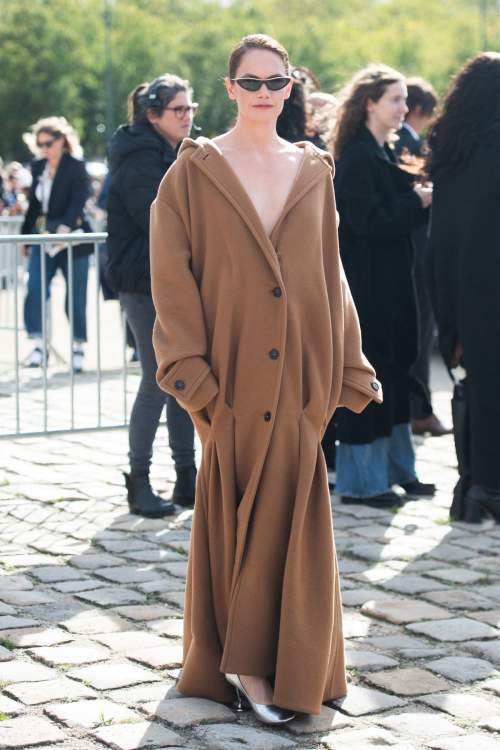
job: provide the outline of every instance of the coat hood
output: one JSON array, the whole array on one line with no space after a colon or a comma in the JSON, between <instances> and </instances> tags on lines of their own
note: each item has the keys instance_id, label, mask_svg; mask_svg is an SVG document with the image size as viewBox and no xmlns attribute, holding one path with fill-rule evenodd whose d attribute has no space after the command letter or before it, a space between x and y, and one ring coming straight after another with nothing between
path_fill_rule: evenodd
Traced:
<instances>
[{"instance_id":1,"label":"coat hood","mask_svg":"<svg viewBox=\"0 0 500 750\"><path fill-rule=\"evenodd\" d=\"M114 174L119 167L125 157L131 153L146 149L153 149L159 153L166 164L172 163L176 158L176 152L164 137L148 125L143 125L133 124L131 125L121 125L114 134L112 139L108 148L108 163L111 174Z\"/></svg>"}]
</instances>

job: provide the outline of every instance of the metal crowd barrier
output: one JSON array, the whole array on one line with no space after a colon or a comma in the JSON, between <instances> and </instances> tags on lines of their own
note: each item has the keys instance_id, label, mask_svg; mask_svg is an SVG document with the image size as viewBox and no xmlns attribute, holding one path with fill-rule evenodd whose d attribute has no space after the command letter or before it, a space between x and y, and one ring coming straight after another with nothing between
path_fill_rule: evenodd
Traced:
<instances>
[{"instance_id":1,"label":"metal crowd barrier","mask_svg":"<svg viewBox=\"0 0 500 750\"><path fill-rule=\"evenodd\" d=\"M16 251L15 244L10 242L0 243L0 292L12 289L15 274L22 280L24 263L19 266L16 262ZM24 216L14 217L0 216L0 236L10 235L19 235L24 220ZM13 308L10 302L8 295L1 295L0 300L0 329L13 329Z\"/></svg>"},{"instance_id":2,"label":"metal crowd barrier","mask_svg":"<svg viewBox=\"0 0 500 750\"><path fill-rule=\"evenodd\" d=\"M75 427L75 376L73 368L74 320L73 301L74 292L73 288L74 244L82 243L82 236L73 234L15 235L3 235L0 231L0 259L3 259L2 250L11 249L5 274L6 286L13 294L13 325L3 324L0 318L0 328L8 328L14 332L15 410L15 431L8 434L0 434L0 439L20 437L32 437L50 434L66 434L72 432L86 432L96 430L116 429L128 426L127 409L126 319L123 313L123 422L118 424L102 425L101 394L101 338L100 315L99 243L106 241L107 233L85 233L85 244L94 243L96 323L97 363L96 373L97 385L97 425L90 427ZM68 309L70 328L70 387L71 397L70 420L71 427L67 429L48 429L47 376L47 365L48 323L47 306L42 303L45 299L46 279L46 258L45 245L63 243L68 245ZM43 375L43 431L22 431L20 414L19 333L23 330L20 311L19 294L22 277L18 270L22 267L20 245L41 245L42 333L44 355L42 359Z\"/></svg>"}]
</instances>

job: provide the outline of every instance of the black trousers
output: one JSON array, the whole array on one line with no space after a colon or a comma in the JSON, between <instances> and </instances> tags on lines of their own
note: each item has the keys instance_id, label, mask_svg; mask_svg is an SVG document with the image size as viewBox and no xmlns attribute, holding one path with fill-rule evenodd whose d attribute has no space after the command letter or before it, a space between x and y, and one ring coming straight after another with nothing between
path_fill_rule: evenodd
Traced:
<instances>
[{"instance_id":1,"label":"black trousers","mask_svg":"<svg viewBox=\"0 0 500 750\"><path fill-rule=\"evenodd\" d=\"M425 262L427 243L427 227L425 226L414 232L413 237L415 248L415 281L419 311L420 327L419 355L411 370L411 374L421 381L429 391L430 371L430 365L436 334L436 324L432 308L426 279ZM417 396L412 396L412 416L416 419L425 419L432 414L432 404Z\"/></svg>"}]
</instances>

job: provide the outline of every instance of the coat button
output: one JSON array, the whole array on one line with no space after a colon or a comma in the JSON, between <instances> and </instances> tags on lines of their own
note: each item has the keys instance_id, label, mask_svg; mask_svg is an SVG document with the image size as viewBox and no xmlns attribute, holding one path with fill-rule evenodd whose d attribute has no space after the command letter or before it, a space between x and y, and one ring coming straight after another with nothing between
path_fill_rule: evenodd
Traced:
<instances>
[{"instance_id":1,"label":"coat button","mask_svg":"<svg viewBox=\"0 0 500 750\"><path fill-rule=\"evenodd\" d=\"M184 381L180 380L177 380L174 385L177 390L181 391L185 388L185 384Z\"/></svg>"},{"instance_id":2,"label":"coat button","mask_svg":"<svg viewBox=\"0 0 500 750\"><path fill-rule=\"evenodd\" d=\"M275 287L273 290L273 295L276 297L281 297L282 293L282 291L280 287Z\"/></svg>"},{"instance_id":3,"label":"coat button","mask_svg":"<svg viewBox=\"0 0 500 750\"><path fill-rule=\"evenodd\" d=\"M372 388L376 391L379 391L380 387L378 383L375 381L371 383Z\"/></svg>"},{"instance_id":4,"label":"coat button","mask_svg":"<svg viewBox=\"0 0 500 750\"><path fill-rule=\"evenodd\" d=\"M279 354L278 350L274 349L272 349L269 353L269 355L272 360L276 360L279 356Z\"/></svg>"},{"instance_id":5,"label":"coat button","mask_svg":"<svg viewBox=\"0 0 500 750\"><path fill-rule=\"evenodd\" d=\"M267 423L268 422L271 420L271 412L267 411L264 415L264 419Z\"/></svg>"}]
</instances>

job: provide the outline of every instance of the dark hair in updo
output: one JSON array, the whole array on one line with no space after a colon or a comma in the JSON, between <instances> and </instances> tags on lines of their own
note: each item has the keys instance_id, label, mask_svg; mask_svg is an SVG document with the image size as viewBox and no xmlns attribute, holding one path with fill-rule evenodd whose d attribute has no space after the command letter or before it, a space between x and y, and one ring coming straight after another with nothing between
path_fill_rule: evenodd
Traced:
<instances>
[{"instance_id":1,"label":"dark hair in updo","mask_svg":"<svg viewBox=\"0 0 500 750\"><path fill-rule=\"evenodd\" d=\"M232 51L229 62L229 72L228 76L230 80L234 80L238 69L245 54L250 51L256 49L261 49L273 52L279 56L284 65L286 75L290 75L291 67L289 56L284 46L269 36L262 34L255 34L244 37Z\"/></svg>"},{"instance_id":2,"label":"dark hair in updo","mask_svg":"<svg viewBox=\"0 0 500 750\"><path fill-rule=\"evenodd\" d=\"M192 95L192 91L188 81L171 74L166 74L156 79L150 83L142 83L135 87L128 97L128 111L130 122L134 124L149 124L147 112L154 112L160 116L163 110L176 95L178 92L185 91Z\"/></svg>"}]
</instances>

